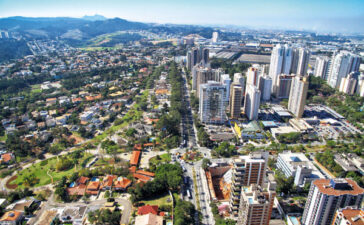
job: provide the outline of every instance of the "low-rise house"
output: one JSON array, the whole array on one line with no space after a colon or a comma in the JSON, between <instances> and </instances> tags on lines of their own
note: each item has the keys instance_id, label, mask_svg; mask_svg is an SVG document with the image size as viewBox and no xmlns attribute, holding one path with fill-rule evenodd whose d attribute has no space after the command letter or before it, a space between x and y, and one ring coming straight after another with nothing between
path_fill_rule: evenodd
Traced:
<instances>
[{"instance_id":1,"label":"low-rise house","mask_svg":"<svg viewBox=\"0 0 364 225\"><path fill-rule=\"evenodd\" d=\"M126 191L128 187L130 187L132 183L132 181L126 178L122 177L118 177L117 180L114 181L114 185L113 187L115 191Z\"/></svg>"},{"instance_id":2,"label":"low-rise house","mask_svg":"<svg viewBox=\"0 0 364 225\"><path fill-rule=\"evenodd\" d=\"M75 97L77 98L72 98L72 103L77 104L82 102L82 98L80 97Z\"/></svg>"},{"instance_id":3,"label":"low-rise house","mask_svg":"<svg viewBox=\"0 0 364 225\"><path fill-rule=\"evenodd\" d=\"M56 117L56 121L57 125L65 125L67 123L68 117L64 115L62 116Z\"/></svg>"},{"instance_id":4,"label":"low-rise house","mask_svg":"<svg viewBox=\"0 0 364 225\"><path fill-rule=\"evenodd\" d=\"M0 207L5 207L7 203L7 200L4 198L0 198Z\"/></svg>"},{"instance_id":5,"label":"low-rise house","mask_svg":"<svg viewBox=\"0 0 364 225\"><path fill-rule=\"evenodd\" d=\"M24 212L25 211L25 207L30 208L38 208L40 201L37 200L31 197L30 199L22 199L11 204L6 207L7 210L14 211Z\"/></svg>"},{"instance_id":6,"label":"low-rise house","mask_svg":"<svg viewBox=\"0 0 364 225\"><path fill-rule=\"evenodd\" d=\"M139 216L138 215L135 219L135 225L163 225L163 217L161 216L155 215L151 213L148 214Z\"/></svg>"},{"instance_id":7,"label":"low-rise house","mask_svg":"<svg viewBox=\"0 0 364 225\"><path fill-rule=\"evenodd\" d=\"M45 122L38 122L37 125L38 129L40 129L41 130L46 128L46 126Z\"/></svg>"},{"instance_id":8,"label":"low-rise house","mask_svg":"<svg viewBox=\"0 0 364 225\"><path fill-rule=\"evenodd\" d=\"M118 177L115 175L106 175L103 180L103 182L101 186L101 189L104 190L111 190L112 188L112 187L114 180Z\"/></svg>"},{"instance_id":9,"label":"low-rise house","mask_svg":"<svg viewBox=\"0 0 364 225\"><path fill-rule=\"evenodd\" d=\"M147 205L142 206L138 208L138 215L145 215L151 213L155 215L158 215L158 205L151 205L147 204Z\"/></svg>"},{"instance_id":10,"label":"low-rise house","mask_svg":"<svg viewBox=\"0 0 364 225\"><path fill-rule=\"evenodd\" d=\"M111 212L115 211L116 207L117 208L115 204L115 202L107 202L103 205L105 206L100 209L102 210L107 209L111 211Z\"/></svg>"},{"instance_id":11,"label":"low-rise house","mask_svg":"<svg viewBox=\"0 0 364 225\"><path fill-rule=\"evenodd\" d=\"M5 153L1 155L0 158L0 163L2 164L6 164L10 163L10 161L14 159L14 155L11 153Z\"/></svg>"},{"instance_id":12,"label":"low-rise house","mask_svg":"<svg viewBox=\"0 0 364 225\"><path fill-rule=\"evenodd\" d=\"M0 225L20 225L23 218L24 213L19 211L7 211L9 212L5 212L5 213L0 219Z\"/></svg>"},{"instance_id":13,"label":"low-rise house","mask_svg":"<svg viewBox=\"0 0 364 225\"><path fill-rule=\"evenodd\" d=\"M153 178L155 175L155 173L147 171L142 170L138 170L134 172L138 174L139 174Z\"/></svg>"},{"instance_id":14,"label":"low-rise house","mask_svg":"<svg viewBox=\"0 0 364 225\"><path fill-rule=\"evenodd\" d=\"M82 115L81 113L80 119L83 121L88 121L92 119L94 113L91 111L88 111L84 112Z\"/></svg>"},{"instance_id":15,"label":"low-rise house","mask_svg":"<svg viewBox=\"0 0 364 225\"><path fill-rule=\"evenodd\" d=\"M87 207L85 206L73 206L71 207L66 207L60 210L60 215L59 217L62 223L64 223L76 225L81 225L86 219L86 211Z\"/></svg>"},{"instance_id":16,"label":"low-rise house","mask_svg":"<svg viewBox=\"0 0 364 225\"><path fill-rule=\"evenodd\" d=\"M57 98L47 98L46 100L46 104L49 105L51 105L56 104L57 100Z\"/></svg>"},{"instance_id":17,"label":"low-rise house","mask_svg":"<svg viewBox=\"0 0 364 225\"><path fill-rule=\"evenodd\" d=\"M141 152L142 151L133 151L132 156L131 154L130 165L133 166L137 166L139 163Z\"/></svg>"},{"instance_id":18,"label":"low-rise house","mask_svg":"<svg viewBox=\"0 0 364 225\"><path fill-rule=\"evenodd\" d=\"M87 186L86 191L87 194L94 195L98 195L100 188L100 182L98 181L90 181Z\"/></svg>"},{"instance_id":19,"label":"low-rise house","mask_svg":"<svg viewBox=\"0 0 364 225\"><path fill-rule=\"evenodd\" d=\"M66 190L68 194L68 195L73 196L84 196L86 192L86 186L85 184L81 184L73 187L68 187Z\"/></svg>"},{"instance_id":20,"label":"low-rise house","mask_svg":"<svg viewBox=\"0 0 364 225\"><path fill-rule=\"evenodd\" d=\"M54 127L56 124L56 120L52 118L50 118L46 120L46 123L47 127Z\"/></svg>"},{"instance_id":21,"label":"low-rise house","mask_svg":"<svg viewBox=\"0 0 364 225\"><path fill-rule=\"evenodd\" d=\"M134 173L133 176L137 181L138 179L138 182L142 182L145 183L152 180L152 178L141 174Z\"/></svg>"},{"instance_id":22,"label":"low-rise house","mask_svg":"<svg viewBox=\"0 0 364 225\"><path fill-rule=\"evenodd\" d=\"M60 105L65 104L66 104L70 102L70 99L66 96L60 96L59 98L58 96L59 104L62 104Z\"/></svg>"}]
</instances>

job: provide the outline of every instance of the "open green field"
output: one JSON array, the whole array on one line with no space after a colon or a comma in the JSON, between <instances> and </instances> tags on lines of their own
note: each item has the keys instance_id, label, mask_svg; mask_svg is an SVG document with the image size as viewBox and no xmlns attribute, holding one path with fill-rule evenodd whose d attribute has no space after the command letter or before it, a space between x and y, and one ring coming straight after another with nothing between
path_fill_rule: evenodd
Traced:
<instances>
[{"instance_id":1,"label":"open green field","mask_svg":"<svg viewBox=\"0 0 364 225\"><path fill-rule=\"evenodd\" d=\"M34 84L36 85L32 85L31 88L31 93L41 93L42 91L41 89L41 85L39 84Z\"/></svg>"},{"instance_id":2,"label":"open green field","mask_svg":"<svg viewBox=\"0 0 364 225\"><path fill-rule=\"evenodd\" d=\"M1 142L5 142L7 138L7 137L6 133L4 136L0 136L0 140Z\"/></svg>"},{"instance_id":3,"label":"open green field","mask_svg":"<svg viewBox=\"0 0 364 225\"><path fill-rule=\"evenodd\" d=\"M170 195L168 193L164 193L166 194L163 194L154 198L149 199L144 201L140 201L146 205L148 204L151 205L159 205L157 206L166 205L172 205L172 199L170 199ZM171 200L168 203L167 199Z\"/></svg>"},{"instance_id":4,"label":"open green field","mask_svg":"<svg viewBox=\"0 0 364 225\"><path fill-rule=\"evenodd\" d=\"M156 165L164 163L169 163L171 160L171 155L168 153L164 153L166 154L159 155L151 158L150 161L152 163Z\"/></svg>"},{"instance_id":5,"label":"open green field","mask_svg":"<svg viewBox=\"0 0 364 225\"><path fill-rule=\"evenodd\" d=\"M75 172L81 168L80 164L92 154L85 154L77 161L80 162L76 164L76 166L64 171L56 171L55 167L58 161L63 159L65 156L53 157L38 163L34 164L28 168L18 172L17 177L14 181L9 184L17 184L19 188L25 188L25 185L23 184L25 177L29 177L34 175L38 182L32 187L37 187L46 185L51 183L51 175L53 178L53 182L60 180L64 176L68 176ZM47 171L49 174L48 176Z\"/></svg>"}]
</instances>

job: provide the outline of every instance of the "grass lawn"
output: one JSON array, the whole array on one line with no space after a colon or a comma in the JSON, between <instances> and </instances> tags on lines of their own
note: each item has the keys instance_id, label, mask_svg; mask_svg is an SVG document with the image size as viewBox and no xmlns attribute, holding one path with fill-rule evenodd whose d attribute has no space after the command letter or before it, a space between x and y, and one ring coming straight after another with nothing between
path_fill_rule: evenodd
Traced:
<instances>
[{"instance_id":1,"label":"grass lawn","mask_svg":"<svg viewBox=\"0 0 364 225\"><path fill-rule=\"evenodd\" d=\"M36 85L32 85L31 88L31 93L41 93L42 91L41 89L41 85L39 84L34 84Z\"/></svg>"},{"instance_id":2,"label":"grass lawn","mask_svg":"<svg viewBox=\"0 0 364 225\"><path fill-rule=\"evenodd\" d=\"M7 138L7 137L6 133L4 136L0 136L0 140L1 142L5 142Z\"/></svg>"},{"instance_id":3,"label":"grass lawn","mask_svg":"<svg viewBox=\"0 0 364 225\"><path fill-rule=\"evenodd\" d=\"M19 189L20 188L26 188L23 184L24 178L33 175L37 178L39 179L38 183L33 186L37 187L46 185L51 183L51 178L47 173L49 170L49 174L53 177L53 181L55 182L59 180L64 176L66 176L70 175L77 170L81 169L81 163L92 154L84 154L82 158L79 159L79 163L77 164L77 168L74 167L70 169L63 171L56 171L54 168L58 161L59 160L63 160L61 159L65 156L59 157L53 157L49 159L45 160L48 163L45 165L41 163L45 161L34 164L28 168L21 171L17 174L18 177L11 183L13 184L17 184Z\"/></svg>"},{"instance_id":4,"label":"grass lawn","mask_svg":"<svg viewBox=\"0 0 364 225\"><path fill-rule=\"evenodd\" d=\"M159 205L157 206L166 205L172 205L172 201L169 194L167 193L160 195L154 198L149 199L144 201L139 201L141 202L145 204L145 205L149 204L150 205ZM168 199L169 199L171 200L169 203L167 200Z\"/></svg>"},{"instance_id":5,"label":"grass lawn","mask_svg":"<svg viewBox=\"0 0 364 225\"><path fill-rule=\"evenodd\" d=\"M171 155L168 153L164 153L166 154L159 155L151 158L149 160L150 163L155 165L156 166L160 164L167 163L169 163L171 160ZM157 159L158 156L159 156L160 159Z\"/></svg>"}]
</instances>

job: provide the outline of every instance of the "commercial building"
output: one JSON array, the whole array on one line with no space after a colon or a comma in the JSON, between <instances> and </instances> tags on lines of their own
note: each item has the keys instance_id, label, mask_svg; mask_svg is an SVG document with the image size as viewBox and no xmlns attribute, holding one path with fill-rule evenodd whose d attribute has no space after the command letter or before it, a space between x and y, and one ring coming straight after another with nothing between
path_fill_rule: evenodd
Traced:
<instances>
[{"instance_id":1,"label":"commercial building","mask_svg":"<svg viewBox=\"0 0 364 225\"><path fill-rule=\"evenodd\" d=\"M226 116L225 112L226 106L226 96L227 92L226 90L226 86L220 83L213 81L208 81L208 83L200 85L199 102L200 100L199 109L199 114L201 122L205 123L214 124L223 124L226 120Z\"/></svg>"},{"instance_id":2,"label":"commercial building","mask_svg":"<svg viewBox=\"0 0 364 225\"><path fill-rule=\"evenodd\" d=\"M364 196L364 189L358 186L356 182L350 179L338 178L340 179L317 179L312 182L301 221L303 225L331 225L335 217L336 210L339 208L343 208L347 206L360 207Z\"/></svg>"},{"instance_id":3,"label":"commercial building","mask_svg":"<svg viewBox=\"0 0 364 225\"><path fill-rule=\"evenodd\" d=\"M325 80L327 80L328 76L329 66L330 62L330 58L326 56L320 56L316 58L315 67L314 75L315 77L319 77Z\"/></svg>"},{"instance_id":4,"label":"commercial building","mask_svg":"<svg viewBox=\"0 0 364 225\"><path fill-rule=\"evenodd\" d=\"M241 112L241 106L243 93L242 92L242 88L240 84L241 83L232 83L231 87L231 91L229 104L230 114L231 118L237 119L240 118Z\"/></svg>"},{"instance_id":5,"label":"commercial building","mask_svg":"<svg viewBox=\"0 0 364 225\"><path fill-rule=\"evenodd\" d=\"M268 152L259 152L261 153L256 152L245 156L241 156L237 159L234 159L233 163L232 174L232 179L230 197L230 209L235 217L237 216L240 202L242 187L249 186L253 184L262 185L264 181L266 173L266 169L268 160Z\"/></svg>"},{"instance_id":6,"label":"commercial building","mask_svg":"<svg viewBox=\"0 0 364 225\"><path fill-rule=\"evenodd\" d=\"M278 154L277 163L277 168L283 172L286 177L294 177L294 184L298 186L305 186L303 185L316 179L324 178L324 175L316 169L316 168L308 159L303 153L294 153L287 151L282 153Z\"/></svg>"},{"instance_id":7,"label":"commercial building","mask_svg":"<svg viewBox=\"0 0 364 225\"><path fill-rule=\"evenodd\" d=\"M360 57L350 52L346 51L342 51L333 55L328 79L328 83L331 87L335 88L339 88L341 80L341 79L346 77L349 73L353 72L357 72L359 69L360 61Z\"/></svg>"},{"instance_id":8,"label":"commercial building","mask_svg":"<svg viewBox=\"0 0 364 225\"><path fill-rule=\"evenodd\" d=\"M258 118L258 112L260 104L260 98L261 94L259 90L256 86L252 85L247 85L244 103L244 112L249 120L257 120Z\"/></svg>"},{"instance_id":9,"label":"commercial building","mask_svg":"<svg viewBox=\"0 0 364 225\"><path fill-rule=\"evenodd\" d=\"M285 134L286 134L294 132L298 132L298 131L290 126L280 126L276 128L271 128L271 132L273 137L276 138L280 135Z\"/></svg>"},{"instance_id":10,"label":"commercial building","mask_svg":"<svg viewBox=\"0 0 364 225\"><path fill-rule=\"evenodd\" d=\"M337 210L332 225L364 225L364 210L350 207L345 207L345 208Z\"/></svg>"},{"instance_id":11,"label":"commercial building","mask_svg":"<svg viewBox=\"0 0 364 225\"><path fill-rule=\"evenodd\" d=\"M308 87L309 83L308 82L308 77L297 76L292 79L290 95L289 94L288 110L294 114L298 118L302 117L304 111L304 107L306 102Z\"/></svg>"},{"instance_id":12,"label":"commercial building","mask_svg":"<svg viewBox=\"0 0 364 225\"><path fill-rule=\"evenodd\" d=\"M267 75L264 75L259 77L259 89L261 93L261 100L264 101L269 101L271 97L272 81L271 77Z\"/></svg>"}]
</instances>

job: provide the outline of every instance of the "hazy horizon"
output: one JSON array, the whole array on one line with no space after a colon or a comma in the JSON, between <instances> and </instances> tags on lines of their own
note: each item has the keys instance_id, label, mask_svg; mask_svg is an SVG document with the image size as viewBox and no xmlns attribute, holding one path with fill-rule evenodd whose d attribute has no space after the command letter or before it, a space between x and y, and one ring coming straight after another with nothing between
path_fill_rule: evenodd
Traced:
<instances>
[{"instance_id":1,"label":"hazy horizon","mask_svg":"<svg viewBox=\"0 0 364 225\"><path fill-rule=\"evenodd\" d=\"M358 0L307 0L304 2L293 2L289 0L278 0L274 1L264 0L259 1L233 0L227 2L223 2L215 0L194 2L190 0L175 2L160 0L153 1L137 0L131 2L123 0L119 1L115 0L106 0L102 1L90 0L76 0L78 1L64 0L57 1L51 0L46 1L40 0L0 0L0 17L24 16L25 17L73 17L78 18L88 15L102 15L108 18L114 18L116 17L133 21L153 23L168 24L217 25L221 26L228 25L257 28L282 29L307 30L324 33L328 32L333 33L364 33L364 1Z\"/></svg>"}]
</instances>

